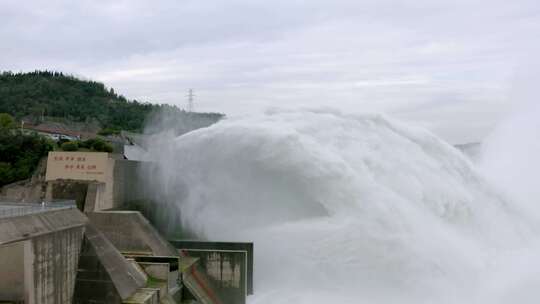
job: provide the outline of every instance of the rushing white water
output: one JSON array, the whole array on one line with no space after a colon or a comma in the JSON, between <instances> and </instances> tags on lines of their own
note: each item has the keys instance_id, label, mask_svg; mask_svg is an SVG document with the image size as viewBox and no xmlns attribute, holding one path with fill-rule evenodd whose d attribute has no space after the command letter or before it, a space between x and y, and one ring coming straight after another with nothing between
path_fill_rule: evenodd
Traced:
<instances>
[{"instance_id":1,"label":"rushing white water","mask_svg":"<svg viewBox=\"0 0 540 304\"><path fill-rule=\"evenodd\" d=\"M540 208L534 199L540 197L540 187L538 187L538 181L540 177L540 142L537 137L540 132L540 104L536 100L532 100L516 107L506 120L502 122L486 140L483 145L483 149L480 161L480 168L492 181L502 189L529 214L537 216L537 221L540 221Z\"/></svg>"},{"instance_id":2,"label":"rushing white water","mask_svg":"<svg viewBox=\"0 0 540 304\"><path fill-rule=\"evenodd\" d=\"M158 160L159 170L149 180L151 187L160 197L173 202L181 218L183 226L202 238L217 240L255 241L255 295L249 298L250 303L508 303L506 299L515 299L511 278L522 275L527 261L534 257L532 248L536 227L531 221L480 177L471 163L452 147L428 132L401 124L380 116L348 116L337 113L304 111L269 113L248 118L232 119L153 145L152 158Z\"/></svg>"}]
</instances>

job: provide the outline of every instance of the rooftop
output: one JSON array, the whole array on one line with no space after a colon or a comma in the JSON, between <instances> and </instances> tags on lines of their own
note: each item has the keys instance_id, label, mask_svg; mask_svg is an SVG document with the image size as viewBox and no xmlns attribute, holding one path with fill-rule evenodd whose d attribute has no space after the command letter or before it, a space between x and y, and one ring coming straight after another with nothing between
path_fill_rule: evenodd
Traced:
<instances>
[{"instance_id":1,"label":"rooftop","mask_svg":"<svg viewBox=\"0 0 540 304\"><path fill-rule=\"evenodd\" d=\"M90 138L95 137L95 133L90 132L78 131L69 129L61 124L46 124L34 125L25 123L23 127L24 129L29 130L46 133L52 134L56 134L75 137L79 137Z\"/></svg>"}]
</instances>

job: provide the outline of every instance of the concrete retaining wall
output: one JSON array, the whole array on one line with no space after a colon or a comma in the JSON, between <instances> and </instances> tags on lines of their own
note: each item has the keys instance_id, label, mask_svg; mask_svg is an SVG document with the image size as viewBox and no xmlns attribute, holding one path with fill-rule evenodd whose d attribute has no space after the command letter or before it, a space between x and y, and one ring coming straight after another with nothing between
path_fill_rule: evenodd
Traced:
<instances>
[{"instance_id":1,"label":"concrete retaining wall","mask_svg":"<svg viewBox=\"0 0 540 304\"><path fill-rule=\"evenodd\" d=\"M68 209L53 210L32 214L25 216L17 216L0 219L0 245L5 245L11 243L25 240L42 235L44 235L61 231L75 227L82 227L86 224L87 218L75 208Z\"/></svg>"},{"instance_id":2,"label":"concrete retaining wall","mask_svg":"<svg viewBox=\"0 0 540 304\"><path fill-rule=\"evenodd\" d=\"M93 182L88 185L87 195L86 196L84 208L83 212L92 212L100 209L100 203L104 200L106 183Z\"/></svg>"},{"instance_id":3,"label":"concrete retaining wall","mask_svg":"<svg viewBox=\"0 0 540 304\"><path fill-rule=\"evenodd\" d=\"M18 301L24 299L24 253L24 242L17 242L0 247L0 304L4 301Z\"/></svg>"},{"instance_id":4,"label":"concrete retaining wall","mask_svg":"<svg viewBox=\"0 0 540 304\"><path fill-rule=\"evenodd\" d=\"M113 190L113 199L115 207L121 206L126 202L142 199L144 196L141 190L143 188L140 180L139 179L142 162L120 159L115 161L113 173L113 179L114 183Z\"/></svg>"},{"instance_id":5,"label":"concrete retaining wall","mask_svg":"<svg viewBox=\"0 0 540 304\"><path fill-rule=\"evenodd\" d=\"M0 292L11 289L5 297L19 297L16 301L23 301L28 304L71 304L72 300L79 256L81 245L87 219L81 212L72 207L58 206L26 205L18 208L26 211L12 216L0 218L0 283ZM5 205L4 208L16 208L10 205Z\"/></svg>"},{"instance_id":6,"label":"concrete retaining wall","mask_svg":"<svg viewBox=\"0 0 540 304\"><path fill-rule=\"evenodd\" d=\"M27 303L54 304L70 304L72 301L80 250L84 231L84 227L77 227L33 238L30 245L25 247L25 263L27 263L26 269L32 269L29 273L31 277L25 278L28 295Z\"/></svg>"}]
</instances>

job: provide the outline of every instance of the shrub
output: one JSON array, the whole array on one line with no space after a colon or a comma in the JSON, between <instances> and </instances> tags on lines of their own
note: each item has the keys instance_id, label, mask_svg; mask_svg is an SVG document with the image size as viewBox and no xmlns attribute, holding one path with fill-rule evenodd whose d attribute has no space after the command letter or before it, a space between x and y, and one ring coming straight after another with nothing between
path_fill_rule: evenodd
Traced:
<instances>
[{"instance_id":1,"label":"shrub","mask_svg":"<svg viewBox=\"0 0 540 304\"><path fill-rule=\"evenodd\" d=\"M113 151L113 146L104 140L100 138L92 138L80 143L79 147L90 149L99 152L105 152L112 153Z\"/></svg>"},{"instance_id":2,"label":"shrub","mask_svg":"<svg viewBox=\"0 0 540 304\"><path fill-rule=\"evenodd\" d=\"M111 153L113 150L113 146L108 143L100 139L97 139L92 146L93 150L100 152L107 152Z\"/></svg>"},{"instance_id":3,"label":"shrub","mask_svg":"<svg viewBox=\"0 0 540 304\"><path fill-rule=\"evenodd\" d=\"M94 149L94 145L99 141L103 141L101 139L97 138L92 138L84 141L79 141L78 144L79 148L83 148L90 149L90 150Z\"/></svg>"},{"instance_id":4,"label":"shrub","mask_svg":"<svg viewBox=\"0 0 540 304\"><path fill-rule=\"evenodd\" d=\"M120 130L112 128L104 128L98 132L98 135L105 136L113 135L117 135L120 134Z\"/></svg>"},{"instance_id":5,"label":"shrub","mask_svg":"<svg viewBox=\"0 0 540 304\"><path fill-rule=\"evenodd\" d=\"M103 152L112 153L114 149L112 145L108 143L105 143L104 147L103 145L103 150L102 150Z\"/></svg>"},{"instance_id":6,"label":"shrub","mask_svg":"<svg viewBox=\"0 0 540 304\"><path fill-rule=\"evenodd\" d=\"M103 152L105 152L112 153L113 151L114 150L112 145L108 143L107 142L103 148Z\"/></svg>"},{"instance_id":7,"label":"shrub","mask_svg":"<svg viewBox=\"0 0 540 304\"><path fill-rule=\"evenodd\" d=\"M6 113L0 113L0 128L5 130L12 129L16 127L16 125L15 121L12 116Z\"/></svg>"},{"instance_id":8,"label":"shrub","mask_svg":"<svg viewBox=\"0 0 540 304\"><path fill-rule=\"evenodd\" d=\"M72 141L67 141L69 142L66 142L61 145L61 149L64 151L77 151L78 149L78 145L77 143Z\"/></svg>"},{"instance_id":9,"label":"shrub","mask_svg":"<svg viewBox=\"0 0 540 304\"><path fill-rule=\"evenodd\" d=\"M78 141L78 147L81 148L91 149L91 144L89 144L89 140L85 140L87 141Z\"/></svg>"},{"instance_id":10,"label":"shrub","mask_svg":"<svg viewBox=\"0 0 540 304\"><path fill-rule=\"evenodd\" d=\"M64 143L69 142L69 140L63 137L60 137L57 142L57 144L60 148Z\"/></svg>"},{"instance_id":11,"label":"shrub","mask_svg":"<svg viewBox=\"0 0 540 304\"><path fill-rule=\"evenodd\" d=\"M100 139L96 139L92 145L92 148L97 151L103 151L104 148L106 144L106 142Z\"/></svg>"}]
</instances>

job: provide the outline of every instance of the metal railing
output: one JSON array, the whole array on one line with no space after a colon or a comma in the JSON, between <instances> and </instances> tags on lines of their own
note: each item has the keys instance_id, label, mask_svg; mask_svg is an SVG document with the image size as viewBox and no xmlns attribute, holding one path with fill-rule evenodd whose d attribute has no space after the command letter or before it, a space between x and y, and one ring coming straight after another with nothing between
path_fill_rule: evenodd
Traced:
<instances>
[{"instance_id":1,"label":"metal railing","mask_svg":"<svg viewBox=\"0 0 540 304\"><path fill-rule=\"evenodd\" d=\"M64 201L44 202L38 203L26 203L4 202L0 202L0 219L5 218L35 214L50 211L76 208L75 201L69 200Z\"/></svg>"}]
</instances>

